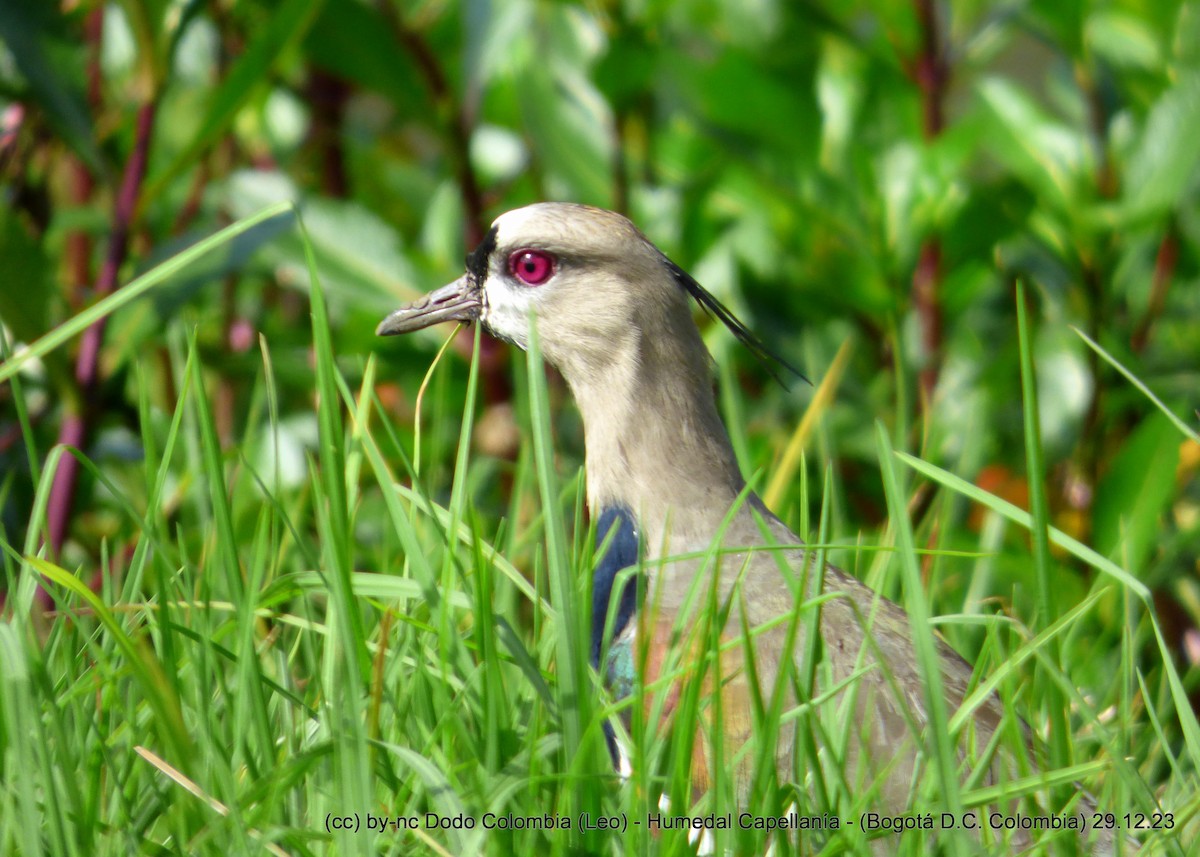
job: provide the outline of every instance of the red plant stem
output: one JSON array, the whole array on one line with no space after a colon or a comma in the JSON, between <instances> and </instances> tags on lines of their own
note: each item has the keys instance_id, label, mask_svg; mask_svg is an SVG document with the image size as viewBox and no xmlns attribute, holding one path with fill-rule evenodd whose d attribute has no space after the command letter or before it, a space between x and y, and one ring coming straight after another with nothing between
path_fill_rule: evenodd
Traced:
<instances>
[{"instance_id":1,"label":"red plant stem","mask_svg":"<svg viewBox=\"0 0 1200 857\"><path fill-rule=\"evenodd\" d=\"M104 6L98 6L87 17L84 25L85 29L85 39L89 48L86 72L87 80L87 96L90 107L94 110L99 109L102 103L103 93L103 79L100 58L104 24Z\"/></svg>"},{"instance_id":2,"label":"red plant stem","mask_svg":"<svg viewBox=\"0 0 1200 857\"><path fill-rule=\"evenodd\" d=\"M86 301L86 287L92 280L91 260L93 244L90 234L85 229L74 229L66 235L64 250L64 258L68 281L67 300L72 310L78 310ZM84 24L88 55L86 70L88 103L94 111L99 111L102 99L102 76L100 64L100 44L102 36L104 11L98 7L88 15ZM73 205L83 208L91 199L95 185L95 180L87 165L81 160L75 159L71 167L72 177L70 196Z\"/></svg>"},{"instance_id":3,"label":"red plant stem","mask_svg":"<svg viewBox=\"0 0 1200 857\"><path fill-rule=\"evenodd\" d=\"M47 524L52 555L57 557L64 542L78 476L79 464L75 457L66 452L59 460L53 479L47 510ZM65 413L59 431L57 444L77 448L84 447L86 434L86 420L80 412L72 411Z\"/></svg>"},{"instance_id":4,"label":"red plant stem","mask_svg":"<svg viewBox=\"0 0 1200 857\"><path fill-rule=\"evenodd\" d=\"M123 177L114 202L113 225L107 250L94 291L94 297L103 297L115 290L120 270L126 258L133 219L136 212L139 193L145 175L157 104L152 100L140 107L136 120L134 147L126 163ZM84 332L76 360L75 377L81 397L74 409L65 414L59 431L58 444L81 448L86 445L97 407L96 396L99 379L99 356L106 320L101 318ZM78 481L78 461L67 453L60 460L53 479L47 512L47 522L52 555L58 556L65 539Z\"/></svg>"},{"instance_id":5,"label":"red plant stem","mask_svg":"<svg viewBox=\"0 0 1200 857\"><path fill-rule=\"evenodd\" d=\"M320 165L319 173L321 190L325 195L339 199L349 196L349 183L342 140L342 131L347 103L352 90L345 82L324 71L318 69L312 73L306 87L306 95L312 111L309 135L309 142L316 151Z\"/></svg>"},{"instance_id":6,"label":"red plant stem","mask_svg":"<svg viewBox=\"0 0 1200 857\"><path fill-rule=\"evenodd\" d=\"M922 48L915 67L915 77L922 96L923 129L926 139L932 139L939 135L944 127L944 103L949 74L941 46L941 36L933 0L914 0L922 37Z\"/></svg>"},{"instance_id":7,"label":"red plant stem","mask_svg":"<svg viewBox=\"0 0 1200 857\"><path fill-rule=\"evenodd\" d=\"M921 349L924 359L920 372L920 383L923 403L927 406L932 399L939 372L943 329L940 296L942 277L942 249L938 236L929 236L922 244L913 274L912 297L920 331ZM915 10L921 30L921 50L911 72L921 94L923 136L928 142L936 139L945 127L944 107L949 74L944 54L934 0L914 0Z\"/></svg>"},{"instance_id":8,"label":"red plant stem","mask_svg":"<svg viewBox=\"0 0 1200 857\"><path fill-rule=\"evenodd\" d=\"M1174 229L1174 224L1171 224L1160 243L1155 260L1149 303L1131 338L1131 347L1136 352L1142 352L1148 343L1151 330L1155 322L1162 314L1165 308L1166 299L1177 264L1179 253L1179 241Z\"/></svg>"},{"instance_id":9,"label":"red plant stem","mask_svg":"<svg viewBox=\"0 0 1200 857\"><path fill-rule=\"evenodd\" d=\"M92 278L91 260L93 245L91 237L85 229L73 229L66 235L64 247L64 258L68 288L67 299L72 310L78 310L86 301L85 291ZM86 165L81 160L75 159L71 166L72 177L70 195L72 204L81 207L86 205L91 199L95 184L94 178Z\"/></svg>"},{"instance_id":10,"label":"red plant stem","mask_svg":"<svg viewBox=\"0 0 1200 857\"><path fill-rule=\"evenodd\" d=\"M939 368L939 354L942 338L942 314L939 302L939 293L941 281L941 242L936 238L930 238L923 242L913 276L913 301L920 324L921 350L925 357L925 362L920 371L921 388L927 403L932 396L937 380Z\"/></svg>"},{"instance_id":11,"label":"red plant stem","mask_svg":"<svg viewBox=\"0 0 1200 857\"><path fill-rule=\"evenodd\" d=\"M156 103L152 101L140 107L136 120L135 145L126 166L122 181L115 200L112 231L107 252L95 287L95 297L102 298L115 290L120 269L126 257L133 218L136 210L140 187L145 175L149 146L156 110ZM97 378L97 360L107 319L101 318L84 332L76 364L76 381L84 388L94 385Z\"/></svg>"}]
</instances>

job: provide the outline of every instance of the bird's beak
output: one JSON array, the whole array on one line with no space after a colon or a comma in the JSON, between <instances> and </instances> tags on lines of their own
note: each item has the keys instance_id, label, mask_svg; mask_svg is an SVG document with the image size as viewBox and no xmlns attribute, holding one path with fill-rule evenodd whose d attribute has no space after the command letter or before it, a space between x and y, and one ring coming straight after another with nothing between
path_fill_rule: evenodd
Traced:
<instances>
[{"instance_id":1,"label":"bird's beak","mask_svg":"<svg viewBox=\"0 0 1200 857\"><path fill-rule=\"evenodd\" d=\"M395 310L382 321L375 332L380 336L401 334L416 331L444 321L472 322L479 319L482 308L481 290L469 273L451 283L426 295L414 302Z\"/></svg>"}]
</instances>

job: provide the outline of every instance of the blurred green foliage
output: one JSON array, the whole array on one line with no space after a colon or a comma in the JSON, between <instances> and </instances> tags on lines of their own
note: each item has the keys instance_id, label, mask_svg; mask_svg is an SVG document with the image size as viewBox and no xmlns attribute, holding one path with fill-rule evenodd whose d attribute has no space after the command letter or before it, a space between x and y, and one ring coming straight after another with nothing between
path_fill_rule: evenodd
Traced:
<instances>
[{"instance_id":1,"label":"blurred green foliage","mask_svg":"<svg viewBox=\"0 0 1200 857\"><path fill-rule=\"evenodd\" d=\"M116 258L120 281L223 224L284 198L299 203L331 301L340 354L372 352L374 321L394 304L451 277L493 214L536 199L572 199L626 211L660 246L749 319L783 354L818 377L842 339L859 343L826 425L855 507L834 509L841 529L875 523L883 515L878 480L852 463L873 456L872 419L885 414L900 430L918 419L926 453L1010 484L1023 469L1011 284L1026 277L1044 322L1036 341L1056 519L1112 550L1130 525L1147 581L1166 587L1194 584L1195 545L1158 564L1148 548L1178 528L1194 532L1196 449L1139 429L1146 407L1069 328L1083 329L1167 399L1186 408L1197 390L1200 113L1200 12L1194 2L808 3L291 2L50 4L13 0L0 11L4 204L0 217L1 313L13 341L30 341L90 301L106 257ZM228 441L256 331L281 348L305 349L302 247L296 234L262 227L107 330L98 371L84 383L61 354L34 380L36 449L53 444L63 408L87 412L84 446L91 449L129 420L131 361L162 349L163 322L187 313L226 392L224 434ZM761 398L744 467L767 468L807 396L775 389L716 332L710 345ZM5 523L19 533L31 471L9 415L0 456L10 477ZM429 352L388 348L385 379L411 391ZM304 419L307 373L291 376L284 360L286 411ZM502 358L485 367L491 403L507 398ZM78 515L91 498L75 496L67 529L94 546ZM116 210L137 158L146 160L125 212ZM1123 470L1154 473L1155 489L1132 491ZM131 233L121 247L114 221Z\"/></svg>"},{"instance_id":2,"label":"blurred green foliage","mask_svg":"<svg viewBox=\"0 0 1200 857\"><path fill-rule=\"evenodd\" d=\"M810 478L832 466L831 528L841 539L876 530L887 516L876 460L875 420L924 457L1024 507L1029 501L1013 284L1023 279L1032 302L1050 514L1055 525L1115 560L1153 590L1168 642L1196 699L1200 617L1200 444L1171 424L1073 329L1086 333L1195 429L1200 359L1200 3L1177 0L875 0L729 0L553 2L549 0L264 0L3 1L0 13L0 311L7 350L32 341L180 249L281 199L296 202L328 300L339 367L353 385L377 351L380 396L408 449L416 395L441 334L382 348L372 331L393 306L458 275L463 256L497 213L539 199L568 199L621 210L788 359L819 380L846 340L853 356L815 433ZM249 230L107 321L94 367L73 342L0 387L0 519L8 545L38 544L29 514L49 451L60 441L77 445L118 492L87 471L57 475L45 508L51 556L102 578L125 561L109 548L129 537L116 492L138 496L145 413L167 422L178 396L181 323L194 332L225 453L301 487L318 439L305 243L291 225L274 219ZM702 322L725 384L745 398L723 399L747 474L770 471L813 395L809 388L781 389L712 322ZM473 496L485 516L510 513L513 460L522 441L507 405L526 390L501 349L484 347L476 447L495 461L476 474ZM466 372L435 378L419 467L435 493L450 486ZM944 572L949 590L998 596L1032 609L1032 581L1025 545L997 551L997 577L982 583ZM981 523L973 511L916 496L917 519L947 548L978 548ZM257 337L270 344L279 444L242 448L244 420L263 411ZM564 473L582 456L582 433L557 389ZM1086 590L1089 573L1062 558L1064 592ZM793 493L778 511L791 520L812 514ZM1120 636L1119 604L1098 636Z\"/></svg>"}]
</instances>

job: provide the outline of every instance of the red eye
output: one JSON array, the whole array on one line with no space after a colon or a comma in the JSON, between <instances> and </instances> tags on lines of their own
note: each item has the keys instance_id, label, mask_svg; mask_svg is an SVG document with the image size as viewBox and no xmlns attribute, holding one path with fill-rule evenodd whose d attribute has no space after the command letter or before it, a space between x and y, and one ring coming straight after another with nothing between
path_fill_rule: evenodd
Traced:
<instances>
[{"instance_id":1,"label":"red eye","mask_svg":"<svg viewBox=\"0 0 1200 857\"><path fill-rule=\"evenodd\" d=\"M535 286L543 284L555 273L555 260L553 256L541 251L528 249L514 251L508 258L508 265L510 273L519 280L528 285Z\"/></svg>"}]
</instances>

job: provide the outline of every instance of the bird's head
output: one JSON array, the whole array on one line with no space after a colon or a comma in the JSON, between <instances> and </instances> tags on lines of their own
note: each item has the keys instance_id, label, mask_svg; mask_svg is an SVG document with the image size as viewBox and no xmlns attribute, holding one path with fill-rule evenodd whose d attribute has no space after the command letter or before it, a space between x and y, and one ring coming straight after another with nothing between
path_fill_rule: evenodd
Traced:
<instances>
[{"instance_id":1,"label":"bird's head","mask_svg":"<svg viewBox=\"0 0 1200 857\"><path fill-rule=\"evenodd\" d=\"M647 336L664 343L694 343L702 350L688 306L688 293L720 319L759 357L774 355L714 297L656 248L626 217L603 209L567 203L538 203L500 215L478 247L466 258L466 271L459 279L390 314L377 328L378 335L407 333L444 321L481 322L490 334L527 349L531 317L535 317L542 354L571 381L584 379L606 370L613 359L644 353L641 342Z\"/></svg>"}]
</instances>

